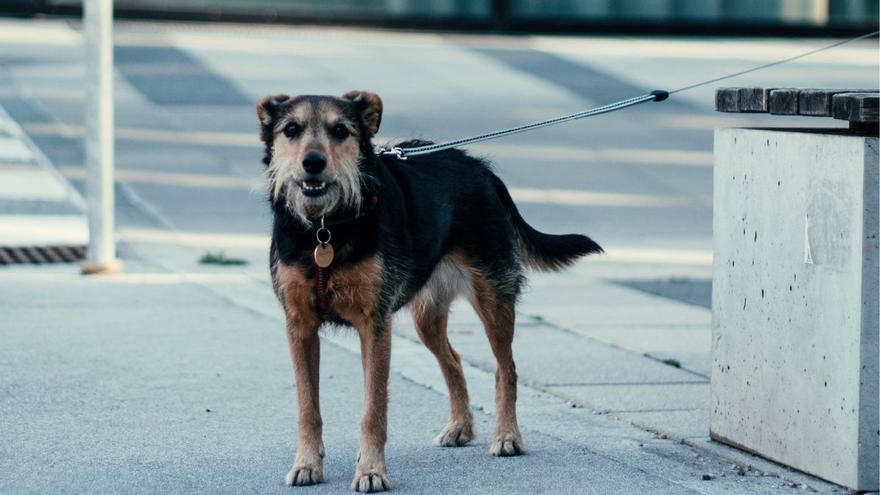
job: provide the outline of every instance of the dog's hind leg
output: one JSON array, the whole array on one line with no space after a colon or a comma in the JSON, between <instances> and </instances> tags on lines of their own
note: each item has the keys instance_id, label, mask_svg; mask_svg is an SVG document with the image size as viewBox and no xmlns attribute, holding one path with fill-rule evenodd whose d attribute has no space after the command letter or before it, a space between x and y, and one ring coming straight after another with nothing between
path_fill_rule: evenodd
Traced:
<instances>
[{"instance_id":1,"label":"dog's hind leg","mask_svg":"<svg viewBox=\"0 0 880 495\"><path fill-rule=\"evenodd\" d=\"M516 415L517 377L512 351L512 345L514 330L516 292L503 290L504 284L492 284L489 277L475 269L473 277L474 294L471 301L483 324L493 353L497 362L496 377L496 424L490 446L490 453L495 456L513 456L522 454L522 439L518 426Z\"/></svg>"},{"instance_id":2,"label":"dog's hind leg","mask_svg":"<svg viewBox=\"0 0 880 495\"><path fill-rule=\"evenodd\" d=\"M447 324L450 301L437 301L432 304L421 302L412 306L412 312L417 332L421 340L437 359L448 389L450 404L450 418L448 423L434 440L436 444L446 447L464 446L474 438L473 421L469 405L467 387L459 356L452 347L447 336Z\"/></svg>"}]
</instances>

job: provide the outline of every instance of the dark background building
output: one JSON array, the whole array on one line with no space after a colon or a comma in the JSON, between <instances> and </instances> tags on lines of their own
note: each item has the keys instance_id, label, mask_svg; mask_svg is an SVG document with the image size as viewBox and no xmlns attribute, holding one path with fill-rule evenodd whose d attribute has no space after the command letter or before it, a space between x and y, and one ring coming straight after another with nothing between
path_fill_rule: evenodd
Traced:
<instances>
[{"instance_id":1,"label":"dark background building","mask_svg":"<svg viewBox=\"0 0 880 495\"><path fill-rule=\"evenodd\" d=\"M769 34L794 31L824 33L873 29L878 25L878 2L874 0L360 0L116 0L115 4L118 17L173 18L195 20L228 20L376 25L391 27L518 31L640 31L644 32L745 33ZM82 0L0 0L0 10L50 14L74 14L81 8Z\"/></svg>"}]
</instances>

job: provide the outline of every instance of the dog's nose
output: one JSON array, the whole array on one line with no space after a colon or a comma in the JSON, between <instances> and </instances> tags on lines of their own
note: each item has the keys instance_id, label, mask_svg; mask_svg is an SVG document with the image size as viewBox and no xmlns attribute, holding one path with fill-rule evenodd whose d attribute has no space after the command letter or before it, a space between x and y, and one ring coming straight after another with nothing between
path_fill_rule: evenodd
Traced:
<instances>
[{"instance_id":1,"label":"dog's nose","mask_svg":"<svg viewBox=\"0 0 880 495\"><path fill-rule=\"evenodd\" d=\"M326 158L322 153L315 151L308 151L303 159L303 167L307 173L314 174L322 173L326 166Z\"/></svg>"}]
</instances>

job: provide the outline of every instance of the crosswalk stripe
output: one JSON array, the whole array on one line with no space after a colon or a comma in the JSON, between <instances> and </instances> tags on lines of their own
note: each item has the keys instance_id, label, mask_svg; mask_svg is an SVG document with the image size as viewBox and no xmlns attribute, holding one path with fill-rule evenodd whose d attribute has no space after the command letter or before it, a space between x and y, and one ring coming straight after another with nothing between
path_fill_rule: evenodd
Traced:
<instances>
[{"instance_id":1,"label":"crosswalk stripe","mask_svg":"<svg viewBox=\"0 0 880 495\"><path fill-rule=\"evenodd\" d=\"M16 138L8 137L0 137L0 161L11 162L33 162L35 157L31 150L26 145Z\"/></svg>"}]
</instances>

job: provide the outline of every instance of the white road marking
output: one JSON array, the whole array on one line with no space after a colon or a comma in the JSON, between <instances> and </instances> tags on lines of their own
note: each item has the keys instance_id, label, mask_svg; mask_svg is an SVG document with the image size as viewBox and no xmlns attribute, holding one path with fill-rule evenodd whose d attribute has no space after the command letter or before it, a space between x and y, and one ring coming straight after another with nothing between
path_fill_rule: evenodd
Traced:
<instances>
[{"instance_id":1,"label":"white road marking","mask_svg":"<svg viewBox=\"0 0 880 495\"><path fill-rule=\"evenodd\" d=\"M264 250L269 248L270 240L269 235L237 234L230 234L218 232L202 232L176 231L159 229L123 228L119 230L120 239L127 242L136 242L158 244L167 244L185 246L219 248L252 248Z\"/></svg>"},{"instance_id":2,"label":"white road marking","mask_svg":"<svg viewBox=\"0 0 880 495\"><path fill-rule=\"evenodd\" d=\"M593 262L671 264L704 265L712 266L713 254L711 250L686 249L666 249L640 248L605 246L607 256L590 257Z\"/></svg>"},{"instance_id":3,"label":"white road marking","mask_svg":"<svg viewBox=\"0 0 880 495\"><path fill-rule=\"evenodd\" d=\"M634 208L652 207L657 208L690 207L700 206L703 199L695 197L601 192L582 190L549 189L521 187L510 187L509 190L515 201L522 203L567 205L572 206L592 206ZM159 171L118 169L116 173L117 180L133 183L144 183L178 187L202 189L235 189L252 191L256 194L260 194L264 186L262 179L202 174L171 173ZM60 170L69 178L84 178L84 169L65 167Z\"/></svg>"},{"instance_id":4,"label":"white road marking","mask_svg":"<svg viewBox=\"0 0 880 495\"><path fill-rule=\"evenodd\" d=\"M219 249L253 249L261 251L268 249L270 242L269 235L249 234L231 234L219 232L205 232L175 231L159 229L122 228L119 233L121 241L148 244L161 244ZM590 257L592 263L642 263L667 264L712 265L712 250L665 248L641 248L622 246L606 246L606 255Z\"/></svg>"},{"instance_id":5,"label":"white road marking","mask_svg":"<svg viewBox=\"0 0 880 495\"><path fill-rule=\"evenodd\" d=\"M88 243L88 227L86 219L83 215L44 215L0 215L0 246L8 247L17 246L67 245L80 245Z\"/></svg>"},{"instance_id":6,"label":"white road marking","mask_svg":"<svg viewBox=\"0 0 880 495\"><path fill-rule=\"evenodd\" d=\"M0 200L32 200L55 201L65 201L68 195L68 188L66 184L59 181L55 174L35 167L26 168L20 167L12 168L0 167Z\"/></svg>"},{"instance_id":7,"label":"white road marking","mask_svg":"<svg viewBox=\"0 0 880 495\"><path fill-rule=\"evenodd\" d=\"M11 137L0 137L0 161L13 162L33 162L35 157L29 148L22 142L19 139Z\"/></svg>"},{"instance_id":8,"label":"white road marking","mask_svg":"<svg viewBox=\"0 0 880 495\"><path fill-rule=\"evenodd\" d=\"M588 163L626 163L644 165L671 165L711 167L715 159L711 151L671 149L621 148L595 148L559 145L518 144L498 142L499 143L480 143L470 147L476 154L484 154L492 157L533 160L539 163L551 165L553 161L570 161Z\"/></svg>"},{"instance_id":9,"label":"white road marking","mask_svg":"<svg viewBox=\"0 0 880 495\"><path fill-rule=\"evenodd\" d=\"M499 142L477 144L467 148L477 153L491 157L534 160L549 165L556 161L571 161L589 163L625 163L647 165L670 165L711 167L714 159L712 151L672 149L620 148L596 148L560 145L549 145L533 144L525 145ZM119 127L115 130L117 138L145 142L162 142L243 147L257 147L261 145L258 136L255 132L211 132ZM83 136L83 127L52 123L26 124L27 132L38 135L56 135L72 138L79 138Z\"/></svg>"},{"instance_id":10,"label":"white road marking","mask_svg":"<svg viewBox=\"0 0 880 495\"><path fill-rule=\"evenodd\" d=\"M516 187L510 187L509 191L514 200L519 203L555 204L560 205L638 208L643 207L682 207L695 206L699 199L684 197L636 194L612 193L577 190L547 189Z\"/></svg>"},{"instance_id":11,"label":"white road marking","mask_svg":"<svg viewBox=\"0 0 880 495\"><path fill-rule=\"evenodd\" d=\"M85 200L67 181L56 169L45 155L33 142L20 126L9 115L1 105L0 108L0 121L5 131L9 133L10 137L19 143L15 147L22 146L27 149L35 168L50 176L53 176L56 184L50 187L61 187L65 189L65 194L63 200L70 203L84 211L86 207ZM10 172L12 178L18 169L6 167L2 171L4 174ZM0 162L8 161L0 158Z\"/></svg>"},{"instance_id":12,"label":"white road marking","mask_svg":"<svg viewBox=\"0 0 880 495\"><path fill-rule=\"evenodd\" d=\"M75 45L83 43L81 34L68 26L65 21L48 21L44 20L30 21L26 24L13 20L0 20L0 43L17 44L62 45Z\"/></svg>"},{"instance_id":13,"label":"white road marking","mask_svg":"<svg viewBox=\"0 0 880 495\"><path fill-rule=\"evenodd\" d=\"M115 179L126 182L205 189L230 189L249 190L262 194L265 190L265 183L263 177L256 177L252 178L205 174L173 173L148 170L116 169L115 174ZM59 169L66 177L76 179L85 179L85 170L80 167L60 167Z\"/></svg>"}]
</instances>

